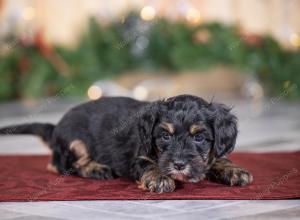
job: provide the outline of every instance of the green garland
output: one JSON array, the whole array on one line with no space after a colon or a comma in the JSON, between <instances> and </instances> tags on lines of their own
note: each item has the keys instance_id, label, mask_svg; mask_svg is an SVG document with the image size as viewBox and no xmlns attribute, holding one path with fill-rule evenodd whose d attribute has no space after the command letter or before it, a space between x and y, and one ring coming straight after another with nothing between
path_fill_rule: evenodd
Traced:
<instances>
[{"instance_id":1,"label":"green garland","mask_svg":"<svg viewBox=\"0 0 300 220\"><path fill-rule=\"evenodd\" d=\"M138 55L132 54L132 49L135 45L138 34L134 33L125 39L124 35L126 24L113 23L105 27L98 24L95 19L91 19L88 31L82 37L77 47L73 49L54 47L54 53L60 56L69 67L69 76L67 77L59 73L35 45L25 46L19 42L9 53L0 58L0 101L18 98L36 98L56 94L64 88L73 85L66 95L73 96L81 96L85 94L88 87L94 81L105 78L112 78L127 71L140 69L145 70L167 70L171 72L179 72L183 70L202 70L221 64L239 69L246 73L255 74L262 82L268 94L278 96L284 94L284 98L300 99L300 51L287 51L280 47L276 41L268 36L261 36L256 39L241 36L235 27L214 23L205 24L197 26L190 26L183 22L172 23L164 19L157 19L151 23L145 33L149 41L142 54ZM124 21L135 19L139 19L136 14L129 14Z\"/></svg>"}]
</instances>

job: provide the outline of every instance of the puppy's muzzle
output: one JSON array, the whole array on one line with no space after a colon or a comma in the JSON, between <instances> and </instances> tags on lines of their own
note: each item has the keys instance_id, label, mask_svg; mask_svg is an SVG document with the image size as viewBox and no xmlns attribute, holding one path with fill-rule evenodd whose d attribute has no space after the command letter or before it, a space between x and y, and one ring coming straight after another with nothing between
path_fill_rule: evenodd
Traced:
<instances>
[{"instance_id":1,"label":"puppy's muzzle","mask_svg":"<svg viewBox=\"0 0 300 220\"><path fill-rule=\"evenodd\" d=\"M192 172L193 168L190 163L186 163L182 161L175 160L170 166L170 173L169 173L172 179L177 180L183 182L194 182L192 183L198 182L203 179L204 179L205 175L204 173L202 174L197 173L195 177L195 173Z\"/></svg>"},{"instance_id":2,"label":"puppy's muzzle","mask_svg":"<svg viewBox=\"0 0 300 220\"><path fill-rule=\"evenodd\" d=\"M174 169L180 171L184 170L186 168L186 164L182 161L174 161L173 164Z\"/></svg>"}]
</instances>

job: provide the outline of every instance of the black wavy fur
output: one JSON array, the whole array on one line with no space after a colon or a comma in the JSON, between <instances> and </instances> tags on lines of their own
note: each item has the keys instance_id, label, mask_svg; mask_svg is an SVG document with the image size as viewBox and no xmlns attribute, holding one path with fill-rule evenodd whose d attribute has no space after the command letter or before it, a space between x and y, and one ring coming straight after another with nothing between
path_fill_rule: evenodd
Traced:
<instances>
[{"instance_id":1,"label":"black wavy fur","mask_svg":"<svg viewBox=\"0 0 300 220\"><path fill-rule=\"evenodd\" d=\"M74 174L80 175L80 170L73 165L78 159L70 149L70 144L75 140L80 140L86 145L89 156L91 160L108 167L113 177L126 177L138 181L143 180L146 188L150 188L149 183L154 191L165 191L157 178L156 189L144 173L155 170L158 176L166 176L176 180L194 182L203 179L216 159L222 157L233 150L237 134L237 119L225 105L207 102L201 98L189 95L181 95L170 98L153 102L144 102L124 97L104 97L98 100L85 103L74 108L67 112L57 125L37 123L12 126L0 129L0 134L29 134L38 135L48 142L53 152L52 163L60 173L68 172L71 168ZM189 130L192 125L198 125L202 128L195 134L190 134ZM166 123L173 125L173 134L161 124ZM102 174L96 174L89 177L104 179ZM154 172L151 172L152 177Z\"/></svg>"}]
</instances>

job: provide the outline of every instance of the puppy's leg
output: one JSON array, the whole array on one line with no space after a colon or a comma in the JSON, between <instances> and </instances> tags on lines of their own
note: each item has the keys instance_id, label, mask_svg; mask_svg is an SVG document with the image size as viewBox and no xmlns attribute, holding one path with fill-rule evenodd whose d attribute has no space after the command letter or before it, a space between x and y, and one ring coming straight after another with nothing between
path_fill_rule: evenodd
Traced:
<instances>
[{"instance_id":1,"label":"puppy's leg","mask_svg":"<svg viewBox=\"0 0 300 220\"><path fill-rule=\"evenodd\" d=\"M143 156L138 158L137 158L133 167L132 173L133 173L140 189L147 190L154 192L164 193L165 192L171 192L175 190L175 181L171 178L170 177L163 174L161 172L158 166L155 161L154 161L149 158Z\"/></svg>"},{"instance_id":2,"label":"puppy's leg","mask_svg":"<svg viewBox=\"0 0 300 220\"><path fill-rule=\"evenodd\" d=\"M68 174L74 174L74 168L73 170L71 165L70 167L67 161L68 161L68 155L62 151L60 150L62 149L60 143L54 143L56 144L51 147L52 151L52 156L51 160L46 167L47 171L57 174L63 174L61 175Z\"/></svg>"},{"instance_id":3,"label":"puppy's leg","mask_svg":"<svg viewBox=\"0 0 300 220\"><path fill-rule=\"evenodd\" d=\"M232 186L237 185L242 185L240 186L246 185L252 182L253 180L253 176L246 170L232 163L229 159L225 158L219 158L215 162L210 169L207 174L207 178L212 181Z\"/></svg>"},{"instance_id":4,"label":"puppy's leg","mask_svg":"<svg viewBox=\"0 0 300 220\"><path fill-rule=\"evenodd\" d=\"M75 163L73 163L74 168L77 169L79 175L83 177L89 178L102 179L113 179L112 170L107 166L103 164L101 164L95 161L91 160L88 152L87 147L83 141L77 139L77 140L72 141L69 147L71 152L73 152L75 156L77 159Z\"/></svg>"},{"instance_id":5,"label":"puppy's leg","mask_svg":"<svg viewBox=\"0 0 300 220\"><path fill-rule=\"evenodd\" d=\"M59 170L58 170L57 166L53 165L53 163L51 162L49 163L48 163L46 168L47 170L47 171L57 174L59 174Z\"/></svg>"}]
</instances>

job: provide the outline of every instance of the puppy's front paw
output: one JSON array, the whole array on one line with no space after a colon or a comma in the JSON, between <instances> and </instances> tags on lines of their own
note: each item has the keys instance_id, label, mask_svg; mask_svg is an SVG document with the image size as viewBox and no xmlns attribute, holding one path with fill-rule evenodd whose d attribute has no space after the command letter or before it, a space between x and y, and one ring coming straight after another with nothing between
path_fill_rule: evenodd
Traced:
<instances>
[{"instance_id":1,"label":"puppy's front paw","mask_svg":"<svg viewBox=\"0 0 300 220\"><path fill-rule=\"evenodd\" d=\"M240 167L236 166L227 166L220 168L208 174L211 178L213 180L217 182L232 186L243 186L249 184L253 181L253 176L246 170Z\"/></svg>"},{"instance_id":2,"label":"puppy's front paw","mask_svg":"<svg viewBox=\"0 0 300 220\"><path fill-rule=\"evenodd\" d=\"M233 163L229 160L226 158L219 158L213 165L210 169L206 176L210 180L220 183L232 186L243 186L249 184L253 181L253 176L246 170Z\"/></svg>"},{"instance_id":3,"label":"puppy's front paw","mask_svg":"<svg viewBox=\"0 0 300 220\"><path fill-rule=\"evenodd\" d=\"M253 180L253 176L246 170L242 168L238 167L233 167L231 168L225 169L224 176L224 177L226 184L233 186L237 185L238 186L242 186L250 184Z\"/></svg>"},{"instance_id":4,"label":"puppy's front paw","mask_svg":"<svg viewBox=\"0 0 300 220\"><path fill-rule=\"evenodd\" d=\"M171 178L165 175L160 174L159 172L155 170L151 170L144 173L139 183L139 188L144 190L148 190L151 192L156 192L160 193L171 192L175 190L175 181Z\"/></svg>"}]
</instances>

